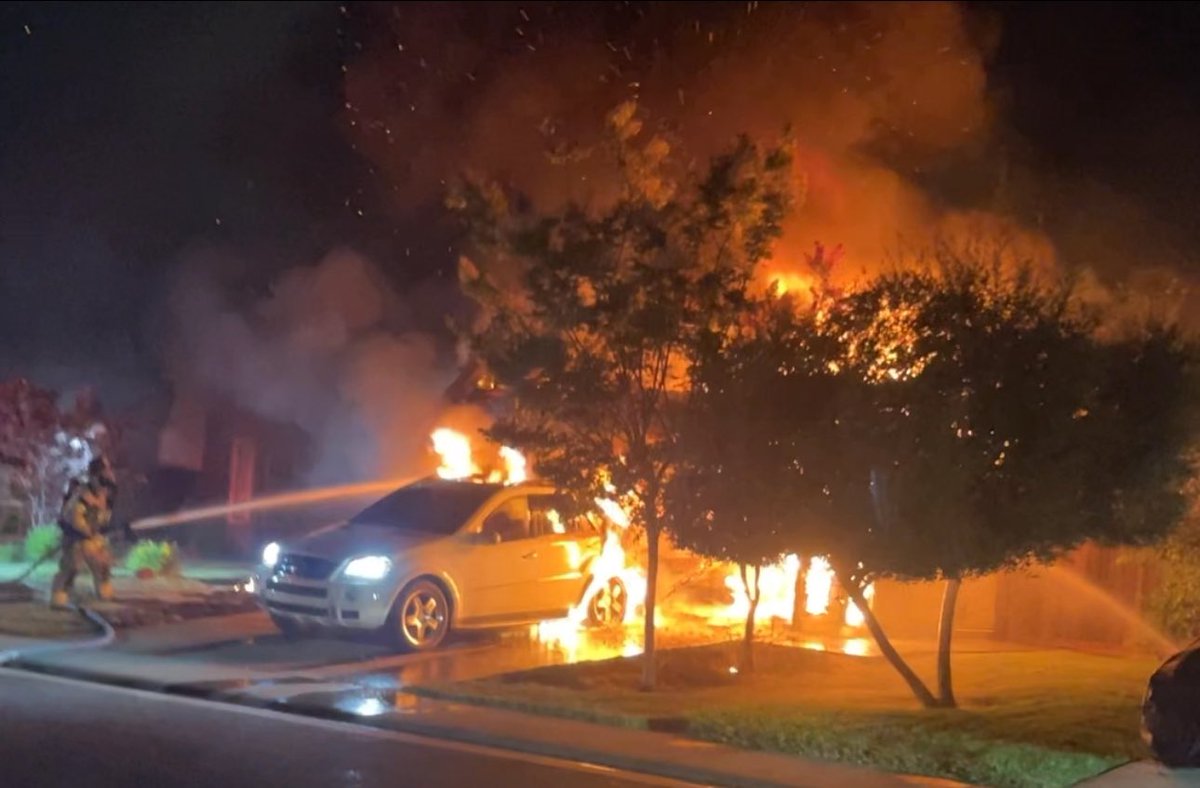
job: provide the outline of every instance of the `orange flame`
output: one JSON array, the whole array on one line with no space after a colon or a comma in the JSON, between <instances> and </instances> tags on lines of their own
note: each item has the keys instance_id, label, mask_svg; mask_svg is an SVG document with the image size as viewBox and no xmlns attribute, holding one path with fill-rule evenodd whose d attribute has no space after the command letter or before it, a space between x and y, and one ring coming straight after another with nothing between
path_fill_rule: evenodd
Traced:
<instances>
[{"instance_id":1,"label":"orange flame","mask_svg":"<svg viewBox=\"0 0 1200 788\"><path fill-rule=\"evenodd\" d=\"M589 607L596 594L607 593L612 578L620 579L625 594L623 619L620 624L629 624L636 619L638 609L645 605L646 579L640 568L628 566L626 553L621 540L621 534L630 524L629 514L614 500L607 498L597 498L595 502L613 526L606 528L601 551L589 568L590 580L578 604L572 607L565 618L541 621L535 628L537 639L555 645L563 649L572 661L581 658L583 628L588 618ZM626 635L621 648L621 656L636 656L642 652L642 645L633 637ZM596 656L609 656L606 649Z\"/></svg>"},{"instance_id":2,"label":"orange flame","mask_svg":"<svg viewBox=\"0 0 1200 788\"><path fill-rule=\"evenodd\" d=\"M440 478L451 480L466 479L479 473L479 469L473 461L470 440L465 434L449 428L443 427L434 430L431 435L433 448L440 458L441 462L436 472Z\"/></svg>"},{"instance_id":3,"label":"orange flame","mask_svg":"<svg viewBox=\"0 0 1200 788\"><path fill-rule=\"evenodd\" d=\"M758 579L759 601L755 616L763 621L773 617L792 621L794 609L796 580L801 566L799 557L791 553L778 563L763 567ZM724 613L731 617L743 620L749 611L750 603L738 568L732 566L724 581L727 588L732 592L734 600Z\"/></svg>"},{"instance_id":4,"label":"orange flame","mask_svg":"<svg viewBox=\"0 0 1200 788\"><path fill-rule=\"evenodd\" d=\"M528 478L526 457L519 451L507 446L502 446L499 451L500 456L504 463L506 474L505 483L510 485L525 482Z\"/></svg>"},{"instance_id":5,"label":"orange flame","mask_svg":"<svg viewBox=\"0 0 1200 788\"><path fill-rule=\"evenodd\" d=\"M795 592L798 575L804 569L804 612L812 617L828 614L832 599L835 574L826 558L819 556L810 557L805 571L803 560L794 554L789 554L777 563L763 567L759 583L760 600L756 613L757 619L761 621L776 617L792 624L795 607ZM733 595L733 602L715 615L722 620L744 620L750 606L737 565L729 565L723 582ZM852 602L847 605L843 620L846 626L859 629L865 623L861 610ZM874 596L874 584L864 588L863 595L869 605Z\"/></svg>"},{"instance_id":6,"label":"orange flame","mask_svg":"<svg viewBox=\"0 0 1200 788\"><path fill-rule=\"evenodd\" d=\"M588 567L590 579L579 601L563 619L543 621L536 626L536 635L544 642L556 644L566 650L572 659L576 658L581 645L581 635L592 601L599 593L610 593L610 583L615 578L620 580L625 596L622 624L631 622L645 601L646 581L641 569L627 566L627 558L620 535L629 527L631 520L629 513L617 500L610 498L596 498L595 503L611 524L605 531L599 552ZM443 479L480 479L481 471L475 460L470 438L466 434L447 427L440 427L431 434L432 445L441 462L436 474ZM488 481L518 484L528 479L528 461L521 452L511 447L501 446L497 452L505 468L492 470L486 477ZM558 512L550 511L546 515L555 533L566 533L566 526ZM631 656L640 652L641 648L635 640L628 640L622 652Z\"/></svg>"},{"instance_id":7,"label":"orange flame","mask_svg":"<svg viewBox=\"0 0 1200 788\"><path fill-rule=\"evenodd\" d=\"M470 438L465 434L448 427L440 427L431 432L431 441L434 452L439 456L440 464L436 471L440 478L451 480L481 479L481 469L475 460ZM504 469L494 468L486 477L487 481L496 483L501 482L508 485L519 484L528 480L528 464L524 455L513 447L501 446L497 452Z\"/></svg>"},{"instance_id":8,"label":"orange flame","mask_svg":"<svg viewBox=\"0 0 1200 788\"><path fill-rule=\"evenodd\" d=\"M808 571L805 576L805 589L806 593L805 612L811 615L822 615L827 612L831 597L834 574L827 560L823 557L815 556L810 559Z\"/></svg>"},{"instance_id":9,"label":"orange flame","mask_svg":"<svg viewBox=\"0 0 1200 788\"><path fill-rule=\"evenodd\" d=\"M792 271L773 270L765 272L765 278L769 287L773 287L776 296L792 295L800 297L809 297L816 282L812 277Z\"/></svg>"},{"instance_id":10,"label":"orange flame","mask_svg":"<svg viewBox=\"0 0 1200 788\"><path fill-rule=\"evenodd\" d=\"M866 622L862 612L855 603L852 601L848 603L845 613L844 620L847 626L854 627L861 627ZM869 607L874 607L871 603L875 593L874 584L870 584L863 589L863 597Z\"/></svg>"}]
</instances>

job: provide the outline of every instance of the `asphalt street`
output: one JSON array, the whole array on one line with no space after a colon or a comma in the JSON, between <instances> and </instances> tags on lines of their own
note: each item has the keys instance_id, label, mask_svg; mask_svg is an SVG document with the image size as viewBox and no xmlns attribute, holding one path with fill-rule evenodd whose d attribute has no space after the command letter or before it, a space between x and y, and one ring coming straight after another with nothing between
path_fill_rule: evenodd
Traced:
<instances>
[{"instance_id":1,"label":"asphalt street","mask_svg":"<svg viewBox=\"0 0 1200 788\"><path fill-rule=\"evenodd\" d=\"M681 783L563 761L519 755L497 750L230 705L0 670L0 784L7 786L220 786L227 788L273 785L322 788L380 786L574 786L585 788L608 786L685 785Z\"/></svg>"}]
</instances>

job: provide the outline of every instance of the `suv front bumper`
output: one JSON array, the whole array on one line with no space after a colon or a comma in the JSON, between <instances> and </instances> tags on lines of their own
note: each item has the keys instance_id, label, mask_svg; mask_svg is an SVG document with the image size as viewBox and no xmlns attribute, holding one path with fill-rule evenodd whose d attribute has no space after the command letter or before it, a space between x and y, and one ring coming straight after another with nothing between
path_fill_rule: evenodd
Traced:
<instances>
[{"instance_id":1,"label":"suv front bumper","mask_svg":"<svg viewBox=\"0 0 1200 788\"><path fill-rule=\"evenodd\" d=\"M258 571L255 580L258 600L268 613L309 626L357 630L376 629L383 626L389 613L393 595L389 583L347 583L332 579L317 580L286 575L281 576L265 568Z\"/></svg>"}]
</instances>

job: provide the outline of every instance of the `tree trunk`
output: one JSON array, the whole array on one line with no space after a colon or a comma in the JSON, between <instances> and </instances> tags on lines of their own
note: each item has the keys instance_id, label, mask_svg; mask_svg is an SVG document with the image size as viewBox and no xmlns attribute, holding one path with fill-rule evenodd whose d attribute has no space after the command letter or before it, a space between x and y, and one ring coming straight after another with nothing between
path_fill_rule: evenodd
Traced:
<instances>
[{"instance_id":1,"label":"tree trunk","mask_svg":"<svg viewBox=\"0 0 1200 788\"><path fill-rule=\"evenodd\" d=\"M748 569L746 564L739 564L741 578L749 603L745 624L740 665L740 671L744 673L750 673L754 671L754 644L756 611L761 597L760 585L761 567L754 566L754 578L753 583L750 582Z\"/></svg>"},{"instance_id":2,"label":"tree trunk","mask_svg":"<svg viewBox=\"0 0 1200 788\"><path fill-rule=\"evenodd\" d=\"M646 528L648 547L644 631L644 648L640 688L645 691L653 690L656 685L655 622L656 591L658 570L660 530L657 515L652 513L647 517Z\"/></svg>"},{"instance_id":3,"label":"tree trunk","mask_svg":"<svg viewBox=\"0 0 1200 788\"><path fill-rule=\"evenodd\" d=\"M887 660L906 682L916 698L927 708L937 707L938 703L931 691L894 648L863 595L860 587L852 581L844 580L849 575L839 572L838 576L852 600L862 613L867 627L876 643Z\"/></svg>"},{"instance_id":4,"label":"tree trunk","mask_svg":"<svg viewBox=\"0 0 1200 788\"><path fill-rule=\"evenodd\" d=\"M803 558L797 572L794 588L794 598L792 616L792 630L802 630L806 609L806 583L807 571Z\"/></svg>"},{"instance_id":5,"label":"tree trunk","mask_svg":"<svg viewBox=\"0 0 1200 788\"><path fill-rule=\"evenodd\" d=\"M957 598L961 584L961 578L953 577L946 580L941 608L938 633L938 655L937 660L938 702L941 707L955 708L957 704L952 690L951 656L951 644Z\"/></svg>"}]
</instances>

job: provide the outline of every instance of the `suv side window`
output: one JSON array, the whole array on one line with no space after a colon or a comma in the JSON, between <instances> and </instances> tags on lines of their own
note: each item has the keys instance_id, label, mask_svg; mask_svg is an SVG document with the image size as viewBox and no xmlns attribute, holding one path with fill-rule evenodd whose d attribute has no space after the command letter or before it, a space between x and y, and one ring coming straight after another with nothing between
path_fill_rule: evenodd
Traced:
<instances>
[{"instance_id":1,"label":"suv side window","mask_svg":"<svg viewBox=\"0 0 1200 788\"><path fill-rule=\"evenodd\" d=\"M524 496L519 496L507 500L487 516L481 527L481 534L498 534L500 542L508 542L530 537L530 513L528 499Z\"/></svg>"},{"instance_id":2,"label":"suv side window","mask_svg":"<svg viewBox=\"0 0 1200 788\"><path fill-rule=\"evenodd\" d=\"M554 495L531 495L529 499L529 504L532 533L534 537L553 535L571 534L587 530L588 526L585 516L579 515L572 517L565 513L570 511L567 502Z\"/></svg>"}]
</instances>

